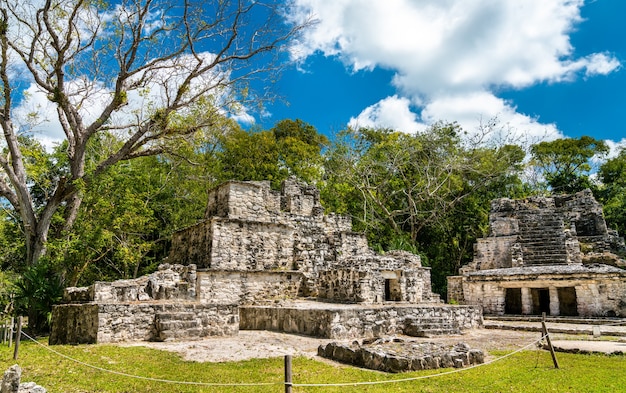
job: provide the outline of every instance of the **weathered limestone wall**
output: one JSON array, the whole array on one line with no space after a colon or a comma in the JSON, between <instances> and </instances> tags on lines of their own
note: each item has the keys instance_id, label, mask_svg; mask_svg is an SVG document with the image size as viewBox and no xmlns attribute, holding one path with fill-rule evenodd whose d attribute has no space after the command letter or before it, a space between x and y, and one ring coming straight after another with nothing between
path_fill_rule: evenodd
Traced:
<instances>
[{"instance_id":1,"label":"weathered limestone wall","mask_svg":"<svg viewBox=\"0 0 626 393\"><path fill-rule=\"evenodd\" d=\"M430 278L430 270L424 269L407 271L397 270L390 270L376 271L339 268L320 272L318 279L319 299L359 303L379 303L385 301L401 301L413 303L430 302L433 298L430 288L424 289L424 278ZM389 289L385 288L386 280L389 280ZM386 294L389 298L385 298Z\"/></svg>"},{"instance_id":2,"label":"weathered limestone wall","mask_svg":"<svg viewBox=\"0 0 626 393\"><path fill-rule=\"evenodd\" d=\"M270 212L280 212L280 194L270 191L269 182L246 182L232 181L209 191L208 205L205 214L205 218L208 219L215 216L234 219L241 219L253 217L260 221L262 220L267 221L270 219Z\"/></svg>"},{"instance_id":3,"label":"weathered limestone wall","mask_svg":"<svg viewBox=\"0 0 626 393\"><path fill-rule=\"evenodd\" d=\"M204 220L183 230L175 232L172 236L172 243L169 255L167 259L168 263L184 265L193 264L202 269L210 267L211 261L211 248L212 244L211 240L212 228L212 220Z\"/></svg>"},{"instance_id":4,"label":"weathered limestone wall","mask_svg":"<svg viewBox=\"0 0 626 393\"><path fill-rule=\"evenodd\" d=\"M464 302L463 281L463 276L448 276L447 279L447 303L454 304L458 304Z\"/></svg>"},{"instance_id":5,"label":"weathered limestone wall","mask_svg":"<svg viewBox=\"0 0 626 393\"><path fill-rule=\"evenodd\" d=\"M273 271L206 271L198 273L198 284L199 302L209 304L240 304L244 305L261 304L271 304L277 301L297 298L303 278L302 273L291 271L285 272Z\"/></svg>"},{"instance_id":6,"label":"weathered limestone wall","mask_svg":"<svg viewBox=\"0 0 626 393\"><path fill-rule=\"evenodd\" d=\"M211 262L209 267L213 269L248 270L278 269L293 270L293 236L294 230L293 226L282 223L271 223L243 221L229 219L229 220L214 218L212 228Z\"/></svg>"},{"instance_id":7,"label":"weathered limestone wall","mask_svg":"<svg viewBox=\"0 0 626 393\"><path fill-rule=\"evenodd\" d=\"M161 264L156 272L136 279L122 280L111 282L96 282L88 287L70 287L65 289L63 300L68 303L102 302L104 303L165 300L193 300L196 296L196 265L187 265L189 266Z\"/></svg>"},{"instance_id":8,"label":"weathered limestone wall","mask_svg":"<svg viewBox=\"0 0 626 393\"><path fill-rule=\"evenodd\" d=\"M533 304L532 291L538 289L548 290L549 294L549 315L556 316L560 315L560 308L559 289L566 288L573 288L575 292L576 315L587 317L626 316L626 271L606 265L572 265L567 267L539 266L532 268L503 269L473 273L461 280L465 304L474 304L483 306L485 314L501 315L505 314L506 300L506 291L510 288L517 288L521 290L521 314L538 314L537 304Z\"/></svg>"},{"instance_id":9,"label":"weathered limestone wall","mask_svg":"<svg viewBox=\"0 0 626 393\"><path fill-rule=\"evenodd\" d=\"M246 306L240 308L240 330L266 330L309 335L326 338L339 339L384 337L389 335L402 334L407 320L419 320L432 319L453 321L462 329L470 329L482 326L482 311L480 307L468 306L413 306L379 307L356 306L351 308L334 308L330 307L323 309L315 308L307 309L296 307L282 307L278 308L259 306Z\"/></svg>"},{"instance_id":10,"label":"weathered limestone wall","mask_svg":"<svg viewBox=\"0 0 626 393\"><path fill-rule=\"evenodd\" d=\"M182 337L187 339L211 336L229 336L238 334L239 324L238 305L218 305L191 303L125 303L105 304L88 303L86 304L67 304L54 307L52 315L53 328L49 340L51 345L66 344L107 343L129 341L160 341Z\"/></svg>"}]
</instances>

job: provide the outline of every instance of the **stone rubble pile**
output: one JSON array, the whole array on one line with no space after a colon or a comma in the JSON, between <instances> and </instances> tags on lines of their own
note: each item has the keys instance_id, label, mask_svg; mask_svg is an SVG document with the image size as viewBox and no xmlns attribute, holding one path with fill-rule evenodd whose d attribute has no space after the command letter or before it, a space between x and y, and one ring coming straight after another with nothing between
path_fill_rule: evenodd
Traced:
<instances>
[{"instance_id":1,"label":"stone rubble pile","mask_svg":"<svg viewBox=\"0 0 626 393\"><path fill-rule=\"evenodd\" d=\"M374 370L393 373L442 368L460 368L484 363L484 353L480 350L472 349L465 343L459 343L452 346L428 342L418 342L408 341L398 338L384 338L386 339L365 340L361 342L356 341L349 345L334 342L318 347L318 355L335 361Z\"/></svg>"}]
</instances>

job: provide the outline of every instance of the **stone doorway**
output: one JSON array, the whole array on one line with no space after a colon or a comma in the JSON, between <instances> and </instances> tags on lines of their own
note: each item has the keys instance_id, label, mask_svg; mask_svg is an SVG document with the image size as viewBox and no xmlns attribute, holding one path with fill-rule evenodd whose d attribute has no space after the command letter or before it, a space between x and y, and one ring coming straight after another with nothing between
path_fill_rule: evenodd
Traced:
<instances>
[{"instance_id":1,"label":"stone doorway","mask_svg":"<svg viewBox=\"0 0 626 393\"><path fill-rule=\"evenodd\" d=\"M401 301L401 291L400 284L398 279L385 279L385 290L384 297L385 301Z\"/></svg>"},{"instance_id":2,"label":"stone doorway","mask_svg":"<svg viewBox=\"0 0 626 393\"><path fill-rule=\"evenodd\" d=\"M578 316L576 291L574 287L562 287L557 289L558 296L559 302L559 309L560 315L565 316Z\"/></svg>"},{"instance_id":3,"label":"stone doorway","mask_svg":"<svg viewBox=\"0 0 626 393\"><path fill-rule=\"evenodd\" d=\"M522 314L522 299L521 288L507 288L505 295L505 314L509 314L520 315Z\"/></svg>"},{"instance_id":4,"label":"stone doorway","mask_svg":"<svg viewBox=\"0 0 626 393\"><path fill-rule=\"evenodd\" d=\"M548 288L531 288L532 306L532 314L539 315L545 312L548 315L550 315L550 296Z\"/></svg>"}]
</instances>

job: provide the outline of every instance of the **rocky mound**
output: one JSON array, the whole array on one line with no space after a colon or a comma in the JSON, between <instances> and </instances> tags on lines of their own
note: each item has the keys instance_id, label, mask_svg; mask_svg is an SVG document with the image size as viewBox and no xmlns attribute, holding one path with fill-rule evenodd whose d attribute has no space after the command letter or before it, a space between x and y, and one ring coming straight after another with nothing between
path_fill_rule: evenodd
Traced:
<instances>
[{"instance_id":1,"label":"rocky mound","mask_svg":"<svg viewBox=\"0 0 626 393\"><path fill-rule=\"evenodd\" d=\"M340 362L374 370L394 373L429 369L446 368L460 368L476 364L484 363L484 354L481 350L471 349L466 343L458 343L454 345L449 345L427 342L419 342L393 338L360 341L356 341L349 345L334 342L319 346L318 351L319 356Z\"/></svg>"}]
</instances>

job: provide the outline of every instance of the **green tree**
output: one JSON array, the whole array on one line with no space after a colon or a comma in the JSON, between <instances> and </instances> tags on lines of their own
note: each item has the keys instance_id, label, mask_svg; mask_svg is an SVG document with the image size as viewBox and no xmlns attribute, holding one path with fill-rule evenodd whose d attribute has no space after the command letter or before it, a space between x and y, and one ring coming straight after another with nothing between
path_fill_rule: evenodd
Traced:
<instances>
[{"instance_id":1,"label":"green tree","mask_svg":"<svg viewBox=\"0 0 626 393\"><path fill-rule=\"evenodd\" d=\"M339 212L348 212L354 217L356 229L367 231L371 244L382 250L397 248L420 252L433 268L433 280L438 291L445 292L445 275L458 273L458 268L471 257L475 238L483 234L486 227L490 201L492 197L512 195L521 189L519 174L525 154L520 147L511 145L496 147L473 146L461 138L462 131L458 125L439 123L421 133L412 135L390 130L372 129L348 130L327 155L325 186L322 193L326 205Z\"/></svg>"},{"instance_id":2,"label":"green tree","mask_svg":"<svg viewBox=\"0 0 626 393\"><path fill-rule=\"evenodd\" d=\"M564 138L536 144L531 147L531 153L533 157L533 164L539 169L553 193L572 193L588 188L593 188L593 184L589 177L589 173L592 169L591 158L596 157L603 157L609 152L609 148L604 141L598 140L588 136L583 136L577 139L571 138Z\"/></svg>"},{"instance_id":3,"label":"green tree","mask_svg":"<svg viewBox=\"0 0 626 393\"><path fill-rule=\"evenodd\" d=\"M293 175L308 183L315 183L321 179L323 158L321 154L323 147L327 145L328 141L326 137L318 133L314 127L300 120L282 120L269 130L259 130L253 129L247 131L240 129L223 136L220 150L217 155L221 168L222 180L269 180L273 187L277 187L286 178Z\"/></svg>"},{"instance_id":4,"label":"green tree","mask_svg":"<svg viewBox=\"0 0 626 393\"><path fill-rule=\"evenodd\" d=\"M604 214L608 225L612 228L618 231L621 236L626 235L626 149L622 148L617 156L608 160L600 166L598 174L600 180L602 181L603 187L599 193L604 209Z\"/></svg>"},{"instance_id":5,"label":"green tree","mask_svg":"<svg viewBox=\"0 0 626 393\"><path fill-rule=\"evenodd\" d=\"M24 239L26 265L36 265L45 254L53 218L62 220L62 233L70 230L76 221L85 193L102 173L119 162L163 153L180 140L193 136L199 128L211 126L219 115L219 110L208 111L190 124L181 124L178 120L183 116L211 106L228 111L236 110L250 102L258 103L263 98L250 93L250 80L278 71L277 54L304 26L288 24L284 2L229 1L203 2L181 2L166 0L131 0L113 3L87 0L52 0L40 2L5 0L0 3L0 124L7 149L0 159L0 196L19 213ZM19 126L26 123L17 117L14 107L28 98L24 92L24 83L32 83L36 89L45 93L49 104L54 106L67 143L64 156L68 171L61 176L53 177L43 199L38 203L29 182L34 176L29 171L24 149L17 136L32 130ZM92 139L113 132L122 143L93 165L88 167L88 148Z\"/></svg>"}]
</instances>

